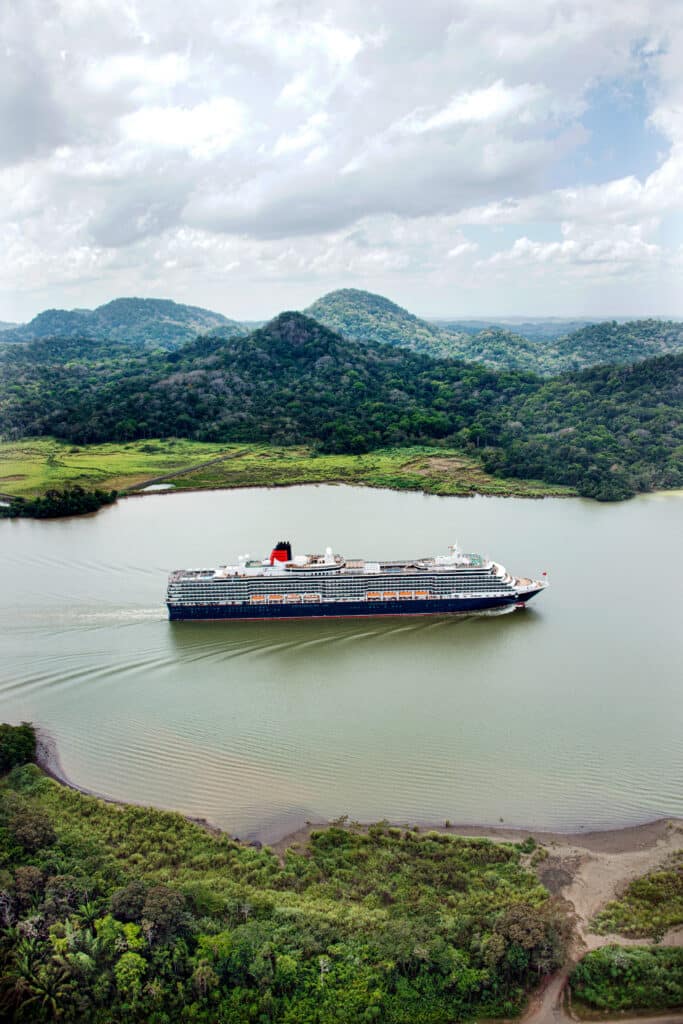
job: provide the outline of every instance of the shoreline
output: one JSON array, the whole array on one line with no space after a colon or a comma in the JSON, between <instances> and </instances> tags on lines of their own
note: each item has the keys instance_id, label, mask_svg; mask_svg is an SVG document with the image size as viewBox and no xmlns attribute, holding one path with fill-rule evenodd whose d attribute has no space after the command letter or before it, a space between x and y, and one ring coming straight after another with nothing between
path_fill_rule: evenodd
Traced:
<instances>
[{"instance_id":1,"label":"shoreline","mask_svg":"<svg viewBox=\"0 0 683 1024\"><path fill-rule=\"evenodd\" d=\"M415 828L422 832L432 831L469 838L487 838L500 842L522 842L530 837L536 840L537 844L550 848L577 847L594 854L609 855L628 854L648 849L672 828L680 831L683 847L683 819L670 816L630 825L586 831L561 831L514 826L462 823L428 822L418 821L408 825L404 822L386 822L390 827ZM291 816L288 823L279 828L264 822L243 840L232 837L249 845L266 845L280 856L294 843L304 844L312 832L337 825L357 827L364 830L377 822L352 822L346 817L324 821L309 821ZM36 737L35 763L48 777L72 790L117 806L155 806L109 796L78 784L68 777L62 766L55 737L42 726L34 726ZM181 814L185 819L215 834L231 834L205 817L188 815L180 811L167 811ZM270 841L266 837L267 830L274 836Z\"/></svg>"},{"instance_id":2,"label":"shoreline","mask_svg":"<svg viewBox=\"0 0 683 1024\"><path fill-rule=\"evenodd\" d=\"M468 824L419 825L419 829L500 842L522 842L531 835L544 855L537 861L531 853L523 854L522 863L534 872L552 897L563 901L574 922L574 937L566 963L532 994L520 1024L567 1024L578 1019L566 1000L568 983L573 966L588 952L612 944L624 947L653 945L656 941L650 938L631 938L616 934L599 934L592 929L592 919L610 901L619 897L630 882L664 866L676 852L683 850L683 818L669 817L630 826L576 833ZM49 777L62 785L117 806L136 804L95 793L69 780L60 762L56 739L44 728L37 726L35 763ZM327 822L308 822L285 833L267 847L283 865L286 849L304 847L313 831L337 825L365 831L370 826L349 821L345 817ZM631 1013L603 1015L593 1013L580 1017L587 1021L629 1021L633 1024L674 1024L683 1020L676 1010L659 1012L645 1011L640 1015ZM671 929L657 941L657 945L683 947L683 925ZM203 818L181 815L188 821L218 836L227 832ZM235 841L261 848L261 843L232 837Z\"/></svg>"}]
</instances>

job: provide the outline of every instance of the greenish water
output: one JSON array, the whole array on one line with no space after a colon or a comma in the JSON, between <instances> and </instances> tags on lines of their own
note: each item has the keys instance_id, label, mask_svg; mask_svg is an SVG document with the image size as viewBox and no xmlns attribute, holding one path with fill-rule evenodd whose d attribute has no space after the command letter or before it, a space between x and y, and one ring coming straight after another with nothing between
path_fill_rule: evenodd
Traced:
<instances>
[{"instance_id":1,"label":"greenish water","mask_svg":"<svg viewBox=\"0 0 683 1024\"><path fill-rule=\"evenodd\" d=\"M53 733L67 777L96 792L207 817L239 835L275 837L305 818L320 820L347 813L353 818L507 824L564 829L614 827L666 815L683 815L683 666L681 632L681 494L647 496L619 505L605 505L574 499L447 498L355 488L325 486L177 494L130 499L87 519L0 522L1 565L0 716L5 721L33 720ZM264 555L279 538L291 537L296 551L320 550L329 544L347 556L400 557L443 551L451 541L492 556L519 575L549 571L551 587L523 612L489 617L297 622L170 624L163 603L167 572L176 567L211 566L245 552Z\"/></svg>"}]
</instances>

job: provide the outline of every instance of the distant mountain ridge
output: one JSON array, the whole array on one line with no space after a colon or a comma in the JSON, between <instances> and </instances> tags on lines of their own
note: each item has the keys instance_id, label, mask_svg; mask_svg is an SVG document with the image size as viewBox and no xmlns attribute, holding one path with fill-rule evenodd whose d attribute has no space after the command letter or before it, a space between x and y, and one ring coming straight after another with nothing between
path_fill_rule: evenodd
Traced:
<instances>
[{"instance_id":1,"label":"distant mountain ridge","mask_svg":"<svg viewBox=\"0 0 683 1024\"><path fill-rule=\"evenodd\" d=\"M65 310L53 309L42 312L28 323L3 332L1 342L24 342L50 338L76 337L125 342L134 346L176 348L204 333L218 330L225 336L245 333L245 327L221 314L198 307L180 304L170 300L135 298L118 298L92 310L84 309Z\"/></svg>"},{"instance_id":2,"label":"distant mountain ridge","mask_svg":"<svg viewBox=\"0 0 683 1024\"><path fill-rule=\"evenodd\" d=\"M381 343L437 358L450 358L479 363L497 370L513 370L548 377L605 363L619 365L683 351L683 323L653 319L628 322L606 321L584 324L577 329L558 335L561 323L570 328L581 321L503 321L426 321L383 296L349 287L327 293L306 309L304 314L348 340L362 344ZM10 343L69 340L86 347L95 340L146 350L160 349L175 350L206 334L225 339L251 334L262 322L241 323L209 310L160 299L118 298L95 309L49 310L42 312L29 323L0 330L0 350Z\"/></svg>"},{"instance_id":3,"label":"distant mountain ridge","mask_svg":"<svg viewBox=\"0 0 683 1024\"><path fill-rule=\"evenodd\" d=\"M603 318L597 320L556 318L536 318L527 320L520 318L503 317L494 319L457 319L437 317L429 317L427 321L450 333L475 335L484 330L504 330L531 341L551 341L598 322L602 322Z\"/></svg>"}]
</instances>

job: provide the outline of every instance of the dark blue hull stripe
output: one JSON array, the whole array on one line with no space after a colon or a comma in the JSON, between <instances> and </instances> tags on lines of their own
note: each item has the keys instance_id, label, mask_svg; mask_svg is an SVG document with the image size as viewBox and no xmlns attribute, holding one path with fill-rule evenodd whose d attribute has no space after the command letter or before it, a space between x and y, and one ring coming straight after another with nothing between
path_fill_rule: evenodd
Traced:
<instances>
[{"instance_id":1,"label":"dark blue hull stripe","mask_svg":"<svg viewBox=\"0 0 683 1024\"><path fill-rule=\"evenodd\" d=\"M222 604L206 605L168 605L170 620L232 619L241 620L367 617L406 615L433 615L461 613L508 607L524 603L539 592L534 591L520 596L512 595L499 598L463 598L428 600L354 601L322 603L235 605Z\"/></svg>"}]
</instances>

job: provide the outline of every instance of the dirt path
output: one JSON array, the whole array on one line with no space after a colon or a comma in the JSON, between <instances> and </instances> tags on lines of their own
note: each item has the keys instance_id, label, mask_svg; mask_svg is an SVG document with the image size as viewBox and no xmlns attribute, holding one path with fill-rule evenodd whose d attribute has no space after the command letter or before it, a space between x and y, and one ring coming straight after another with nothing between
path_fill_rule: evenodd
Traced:
<instances>
[{"instance_id":1,"label":"dirt path","mask_svg":"<svg viewBox=\"0 0 683 1024\"><path fill-rule=\"evenodd\" d=\"M604 905L619 894L633 879L658 868L673 851L683 849L683 821L666 820L647 826L621 844L606 845L589 841L588 846L573 837L571 842L555 843L548 847L549 856L539 867L539 875L550 890L571 903L576 915L576 939L569 964L555 975L531 1003L523 1019L524 1024L564 1024L576 1018L565 1009L565 989L573 965L587 951L611 944L627 945L649 945L649 939L630 939L617 935L597 935L590 930L590 921ZM683 1014L669 1014L664 1016L631 1018L635 1023L682 1024ZM663 939L664 944L683 944L683 929L673 929ZM622 1022L629 1019L622 1016L617 1019Z\"/></svg>"},{"instance_id":2,"label":"dirt path","mask_svg":"<svg viewBox=\"0 0 683 1024\"><path fill-rule=\"evenodd\" d=\"M241 456L248 450L246 449L241 449L237 451L228 453L195 465L182 469L177 470L146 480L140 482L130 489L131 493L136 493L142 489L149 486L170 481L180 476L184 476Z\"/></svg>"}]
</instances>

